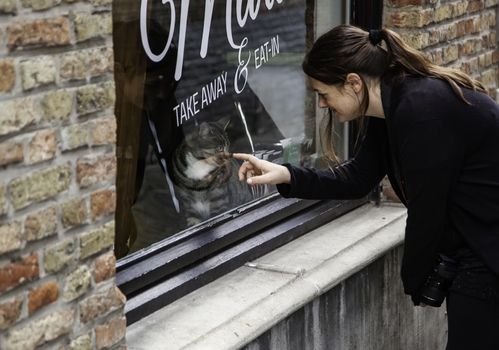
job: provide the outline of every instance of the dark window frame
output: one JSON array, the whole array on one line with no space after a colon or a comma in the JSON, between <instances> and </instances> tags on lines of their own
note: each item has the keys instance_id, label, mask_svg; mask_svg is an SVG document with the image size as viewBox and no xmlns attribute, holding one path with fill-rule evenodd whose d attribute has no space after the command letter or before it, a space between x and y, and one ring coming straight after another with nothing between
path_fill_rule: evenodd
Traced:
<instances>
[{"instance_id":1,"label":"dark window frame","mask_svg":"<svg viewBox=\"0 0 499 350\"><path fill-rule=\"evenodd\" d=\"M116 284L127 297L125 309L129 325L194 290L234 270L250 260L255 259L324 224L368 202L368 197L355 200L327 200L319 201L281 198L277 193L270 196L232 210L150 246L129 256L119 259L116 264ZM361 23L375 16L365 16L360 1L351 0L350 5L350 22L366 28L372 27L371 23ZM370 198L377 202L379 198L378 187ZM378 15L381 19L382 6L378 6ZM364 10L373 9L371 1ZM314 0L307 0L309 4L314 4Z\"/></svg>"}]
</instances>

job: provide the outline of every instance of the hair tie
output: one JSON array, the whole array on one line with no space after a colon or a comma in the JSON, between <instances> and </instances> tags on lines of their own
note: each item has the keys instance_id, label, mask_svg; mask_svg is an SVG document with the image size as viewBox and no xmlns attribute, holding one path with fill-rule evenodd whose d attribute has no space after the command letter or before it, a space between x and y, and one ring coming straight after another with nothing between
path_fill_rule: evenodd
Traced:
<instances>
[{"instance_id":1,"label":"hair tie","mask_svg":"<svg viewBox=\"0 0 499 350\"><path fill-rule=\"evenodd\" d=\"M374 29L373 29L369 31L369 41L374 45L378 45L383 39L382 35L383 35L382 31Z\"/></svg>"}]
</instances>

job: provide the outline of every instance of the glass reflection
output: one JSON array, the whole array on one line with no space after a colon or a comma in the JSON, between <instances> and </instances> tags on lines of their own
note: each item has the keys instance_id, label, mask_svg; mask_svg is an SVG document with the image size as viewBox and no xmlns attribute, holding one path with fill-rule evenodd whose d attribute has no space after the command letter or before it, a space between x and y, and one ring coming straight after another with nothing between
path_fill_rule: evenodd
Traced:
<instances>
[{"instance_id":1,"label":"glass reflection","mask_svg":"<svg viewBox=\"0 0 499 350\"><path fill-rule=\"evenodd\" d=\"M140 27L140 3L129 1L119 3L120 8L113 14L116 67L123 67L122 75L116 68L117 92L121 105L116 111L120 126L137 128L137 140L128 140L136 157L131 175L118 174L119 180L133 193L129 210L133 218L133 228L124 227L120 234L127 236L125 253L131 253L225 212L274 192L275 188L252 188L237 179L238 162L228 156L232 152L246 152L271 161L313 165L317 156L315 149L315 118L300 65L306 49L305 0L276 2L270 10L261 1L259 11L250 8L244 21L244 8L249 2L233 1L230 39L228 33L227 1L214 2L211 22L206 17L206 8L212 1L191 3L183 24L181 1L151 1L147 2L145 27L149 52L161 56L170 37L170 46L163 57L153 61L144 48ZM176 24L172 25L172 12L176 14ZM124 49L134 41L133 50ZM135 114L130 111L138 106L139 111ZM182 54L180 76L179 71L179 58ZM121 213L128 213L124 205ZM237 9L241 2L243 9Z\"/></svg>"}]
</instances>

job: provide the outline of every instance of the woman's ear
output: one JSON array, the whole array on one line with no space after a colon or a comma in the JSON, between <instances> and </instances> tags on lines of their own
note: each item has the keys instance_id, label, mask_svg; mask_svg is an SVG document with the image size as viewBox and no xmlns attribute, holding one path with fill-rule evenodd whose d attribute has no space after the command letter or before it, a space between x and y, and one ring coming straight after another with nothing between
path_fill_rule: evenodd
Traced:
<instances>
[{"instance_id":1,"label":"woman's ear","mask_svg":"<svg viewBox=\"0 0 499 350\"><path fill-rule=\"evenodd\" d=\"M360 76L356 73L349 73L346 78L345 83L346 84L351 85L352 88L355 93L359 93L362 91L363 85L363 81Z\"/></svg>"}]
</instances>

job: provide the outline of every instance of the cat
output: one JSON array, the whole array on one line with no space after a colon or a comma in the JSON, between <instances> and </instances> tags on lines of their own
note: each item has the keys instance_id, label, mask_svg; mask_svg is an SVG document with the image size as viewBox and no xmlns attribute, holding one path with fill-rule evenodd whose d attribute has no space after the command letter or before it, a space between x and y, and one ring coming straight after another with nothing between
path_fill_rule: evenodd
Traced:
<instances>
[{"instance_id":1,"label":"cat","mask_svg":"<svg viewBox=\"0 0 499 350\"><path fill-rule=\"evenodd\" d=\"M238 180L239 163L230 156L229 149L230 143L226 130L231 120L223 119L215 122L202 122L186 133L184 139L173 153L172 162L173 180L177 197L186 216L187 225L192 226L240 205L251 201L254 197L248 185Z\"/></svg>"}]
</instances>

